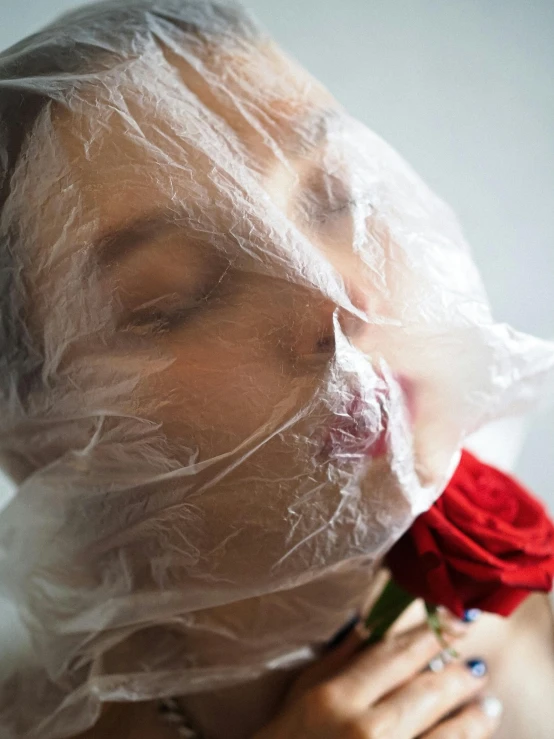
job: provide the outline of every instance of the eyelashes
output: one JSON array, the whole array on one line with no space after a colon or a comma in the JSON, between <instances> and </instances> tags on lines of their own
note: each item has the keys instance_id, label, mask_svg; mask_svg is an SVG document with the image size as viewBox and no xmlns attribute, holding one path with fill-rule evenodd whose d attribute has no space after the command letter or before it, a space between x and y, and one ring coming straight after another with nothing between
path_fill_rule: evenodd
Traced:
<instances>
[{"instance_id":1,"label":"eyelashes","mask_svg":"<svg viewBox=\"0 0 554 739\"><path fill-rule=\"evenodd\" d=\"M320 224L325 224L326 222L335 220L348 214L357 206L357 199L349 199L332 207L322 205L315 208L311 214L311 220Z\"/></svg>"},{"instance_id":2,"label":"eyelashes","mask_svg":"<svg viewBox=\"0 0 554 739\"><path fill-rule=\"evenodd\" d=\"M352 217L360 209L367 211L371 210L371 204L368 198L354 192L350 183L337 174L333 174L317 168L309 176L305 182L303 191L298 198L297 211L303 221L308 225L321 229L339 223L348 216Z\"/></svg>"},{"instance_id":3,"label":"eyelashes","mask_svg":"<svg viewBox=\"0 0 554 739\"><path fill-rule=\"evenodd\" d=\"M158 334L173 331L190 321L202 308L202 300L185 305L163 306L137 309L127 313L125 317L117 326L120 331L137 335Z\"/></svg>"},{"instance_id":4,"label":"eyelashes","mask_svg":"<svg viewBox=\"0 0 554 739\"><path fill-rule=\"evenodd\" d=\"M126 325L126 330L130 330L134 329L136 333L165 333L174 330L191 319L195 312L199 311L199 306L188 307L171 311L161 311L151 312L144 315L139 314Z\"/></svg>"},{"instance_id":5,"label":"eyelashes","mask_svg":"<svg viewBox=\"0 0 554 739\"><path fill-rule=\"evenodd\" d=\"M367 217L372 212L373 208L370 201L357 198L350 198L331 207L321 206L313 209L308 218L308 225L309 225L320 231L342 229L357 215L356 211L361 210L363 217Z\"/></svg>"},{"instance_id":6,"label":"eyelashes","mask_svg":"<svg viewBox=\"0 0 554 739\"><path fill-rule=\"evenodd\" d=\"M152 270L140 275L140 280L131 283L132 287L120 286L115 331L127 334L129 338L170 333L185 327L207 311L215 307L225 308L233 292L236 281L233 277L237 272L235 265L236 259L223 258L213 253L205 252L195 260L191 254L189 261L172 268L171 260L152 265Z\"/></svg>"},{"instance_id":7,"label":"eyelashes","mask_svg":"<svg viewBox=\"0 0 554 739\"><path fill-rule=\"evenodd\" d=\"M226 269L195 293L196 295L173 293L167 294L127 311L118 326L119 330L139 336L144 335L169 333L181 329L201 315L216 303L221 304L224 290L228 290L227 279L232 265L228 265Z\"/></svg>"}]
</instances>

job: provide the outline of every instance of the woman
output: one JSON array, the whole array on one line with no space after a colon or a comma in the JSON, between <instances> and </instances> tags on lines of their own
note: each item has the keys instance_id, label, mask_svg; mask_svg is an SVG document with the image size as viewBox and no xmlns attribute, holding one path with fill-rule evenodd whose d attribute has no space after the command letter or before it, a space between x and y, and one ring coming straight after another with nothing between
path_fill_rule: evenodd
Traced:
<instances>
[{"instance_id":1,"label":"woman","mask_svg":"<svg viewBox=\"0 0 554 739\"><path fill-rule=\"evenodd\" d=\"M206 737L415 736L493 735L500 723L478 703L486 681L482 661L456 662L438 673L424 669L438 651L415 609L385 644L361 652L357 633L309 667L338 628L374 600L383 555L417 515L430 505L453 474L465 436L488 420L522 407L537 395L554 365L552 346L493 323L472 259L451 213L385 143L347 115L324 89L236 10L208 2L153 1L88 5L4 53L0 61L2 196L2 402L0 447L4 467L18 484L17 494L0 516L2 592L18 609L31 646L8 671L2 688L0 724L8 737L137 736L154 739L186 734L185 720ZM531 687L552 681L552 626L546 600L534 597L508 622L486 616L470 627L447 621L462 654L488 657L496 691L511 700L499 736L546 737L551 722L543 700L520 691L521 649L534 649Z\"/></svg>"}]
</instances>

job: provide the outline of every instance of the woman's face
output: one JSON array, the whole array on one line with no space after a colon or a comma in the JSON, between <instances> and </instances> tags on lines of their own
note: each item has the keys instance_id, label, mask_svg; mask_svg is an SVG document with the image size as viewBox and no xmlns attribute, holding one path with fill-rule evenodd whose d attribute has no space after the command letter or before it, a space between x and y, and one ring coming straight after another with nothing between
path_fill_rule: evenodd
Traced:
<instances>
[{"instance_id":1,"label":"woman's face","mask_svg":"<svg viewBox=\"0 0 554 739\"><path fill-rule=\"evenodd\" d=\"M396 218L426 220L427 191L384 143L350 118L318 83L269 44L240 53L209 50L197 56L162 48L81 87L40 121L21 181L21 202L35 202L33 213L23 213L21 231L31 245L32 325L44 328L45 375L53 393L46 417L53 433L39 432L45 451L83 491L82 511L68 522L86 551L100 557L116 552L132 563L134 584L196 582L198 608L212 602L214 581L253 594L309 579L348 559L376 557L405 527L414 510L429 503L429 490L447 476L459 437L445 410L440 427L429 423L447 393L447 360L441 375L433 351L423 352L434 293L416 237L403 245L395 239ZM413 213L402 213L393 199L397 191L411 200Z\"/></svg>"},{"instance_id":2,"label":"woman's face","mask_svg":"<svg viewBox=\"0 0 554 739\"><path fill-rule=\"evenodd\" d=\"M20 317L26 323L7 359L0 413L0 452L20 468L18 492L0 516L0 546L9 595L20 609L33 644L31 662L16 679L45 700L20 717L39 733L79 733L103 700L143 699L215 689L299 664L312 656L306 645L325 642L365 599L382 556L447 482L466 434L513 401L531 398L551 365L551 348L494 324L470 254L453 216L391 148L347 114L321 86L269 42L242 40L218 5L156 0L151 3L95 3L57 23L0 61L0 86L37 92L51 99L26 141L0 217L0 244L14 264L7 318L9 340ZM53 47L52 68L87 58L85 73L10 78L48 56ZM216 37L188 30L204 12L207 26L225 32ZM0 124L0 169L13 147Z\"/></svg>"}]
</instances>

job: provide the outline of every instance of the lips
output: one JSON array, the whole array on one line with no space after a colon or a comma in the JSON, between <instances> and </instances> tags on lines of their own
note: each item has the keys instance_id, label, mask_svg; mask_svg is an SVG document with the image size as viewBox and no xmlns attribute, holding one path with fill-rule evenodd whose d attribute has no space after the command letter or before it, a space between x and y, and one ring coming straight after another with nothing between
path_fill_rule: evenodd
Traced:
<instances>
[{"instance_id":1,"label":"lips","mask_svg":"<svg viewBox=\"0 0 554 739\"><path fill-rule=\"evenodd\" d=\"M346 461L381 457L387 454L390 404L390 387L385 383L375 394L374 401L369 405L363 398L359 392L355 392L343 413L336 416L335 420L327 427L321 452L323 457ZM410 425L413 426L415 415L415 396L413 382L404 376L393 375L402 392L404 403Z\"/></svg>"}]
</instances>

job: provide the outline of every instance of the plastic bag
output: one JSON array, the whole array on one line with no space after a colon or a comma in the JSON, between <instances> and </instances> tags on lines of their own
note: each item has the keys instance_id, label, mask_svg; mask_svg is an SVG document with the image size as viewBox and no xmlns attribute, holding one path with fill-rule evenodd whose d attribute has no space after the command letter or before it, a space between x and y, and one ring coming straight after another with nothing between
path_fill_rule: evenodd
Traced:
<instances>
[{"instance_id":1,"label":"plastic bag","mask_svg":"<svg viewBox=\"0 0 554 739\"><path fill-rule=\"evenodd\" d=\"M432 504L454 471L465 437L492 419L524 411L553 387L554 346L493 321L481 281L453 214L385 142L347 114L325 90L234 6L165 0L99 3L74 12L0 56L1 268L0 451L3 467L17 482L17 491L0 515L0 595L17 609L30 646L14 664L0 691L1 736L50 738L74 734L95 722L103 702L215 692L303 666L364 601L384 554L417 515Z\"/></svg>"}]
</instances>

